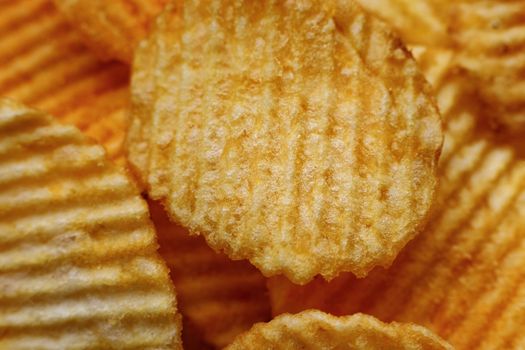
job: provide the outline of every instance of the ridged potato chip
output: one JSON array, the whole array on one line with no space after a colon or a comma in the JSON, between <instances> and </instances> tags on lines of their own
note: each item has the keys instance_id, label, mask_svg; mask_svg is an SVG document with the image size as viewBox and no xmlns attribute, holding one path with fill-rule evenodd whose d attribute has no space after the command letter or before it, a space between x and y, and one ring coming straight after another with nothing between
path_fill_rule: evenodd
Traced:
<instances>
[{"instance_id":1,"label":"ridged potato chip","mask_svg":"<svg viewBox=\"0 0 525 350\"><path fill-rule=\"evenodd\" d=\"M122 144L126 128L125 109L128 103L128 85L129 75L128 68L118 63L101 63L82 43L81 39L56 10L51 0L10 0L0 2L0 97L8 97L45 111L55 116L62 122L73 124L106 147L110 159L123 163Z\"/></svg>"},{"instance_id":2,"label":"ridged potato chip","mask_svg":"<svg viewBox=\"0 0 525 350\"><path fill-rule=\"evenodd\" d=\"M213 346L219 348L226 346L239 334L249 329L254 323L267 321L271 319L271 313L265 278L250 263L243 261L232 261L224 255L214 252L206 243L202 237L190 236L187 230L169 221L163 208L158 203L150 202L150 211L157 231L160 247L159 252L166 262L171 272L171 276L176 289L179 309L185 321L195 334L186 335L186 326L183 332L184 339L191 337L200 337Z\"/></svg>"},{"instance_id":3,"label":"ridged potato chip","mask_svg":"<svg viewBox=\"0 0 525 350\"><path fill-rule=\"evenodd\" d=\"M396 323L385 324L370 316L362 314L356 314L351 316L337 317L315 310L310 310L295 315L287 314L279 316L270 322L257 324L248 332L238 337L226 350L261 349L334 349L370 350L395 349L401 350L410 349L440 350L453 349L450 345L426 329L417 325Z\"/></svg>"},{"instance_id":4,"label":"ridged potato chip","mask_svg":"<svg viewBox=\"0 0 525 350\"><path fill-rule=\"evenodd\" d=\"M448 341L458 349L522 349L525 345L525 334L522 326L525 321L525 271L522 266L525 256L525 152L516 146L512 138L502 139L480 123L477 115L483 107L479 105L472 82L459 70L450 65L450 54L430 52L419 57L423 67L433 67L429 76L435 85L439 102L445 121L445 143L440 165L440 186L435 210L426 230L407 246L388 270L378 269L371 272L367 278L359 280L346 273L329 283L319 280L301 288L283 279L274 279L269 284L273 309L276 314L314 308L341 315L358 312L368 313L384 321L414 322L428 328Z\"/></svg>"},{"instance_id":5,"label":"ridged potato chip","mask_svg":"<svg viewBox=\"0 0 525 350\"><path fill-rule=\"evenodd\" d=\"M525 1L490 0L488 1L466 1L454 2L454 15L450 28L455 44L458 49L458 60L461 67L467 69L473 79L477 80L478 92L486 105L484 117L512 131L525 131L525 77L523 73L525 69Z\"/></svg>"},{"instance_id":6,"label":"ridged potato chip","mask_svg":"<svg viewBox=\"0 0 525 350\"><path fill-rule=\"evenodd\" d=\"M106 160L103 148L92 143L76 128L59 124L49 116L2 98L0 107L0 349L180 349L180 317L176 312L175 294L165 265L156 252L157 243L147 206L137 189L124 172Z\"/></svg>"},{"instance_id":7,"label":"ridged potato chip","mask_svg":"<svg viewBox=\"0 0 525 350\"><path fill-rule=\"evenodd\" d=\"M377 15L393 26L397 30L406 42L415 45L449 45L451 40L448 34L447 22L450 18L449 7L448 7L452 0L357 0L365 9Z\"/></svg>"},{"instance_id":8,"label":"ridged potato chip","mask_svg":"<svg viewBox=\"0 0 525 350\"><path fill-rule=\"evenodd\" d=\"M139 46L133 71L131 126L128 133L128 156L154 199L163 201L172 217L193 232L202 233L210 245L236 259L247 258L266 275L284 274L297 283L305 283L318 273L330 280L343 270L363 276L376 265L388 266L404 245L414 237L425 221L434 196L437 163L442 141L440 117L430 95L430 90L409 53L383 23L367 14L353 1L299 1L282 3L274 1L194 1L171 5L159 19L153 34Z\"/></svg>"},{"instance_id":9,"label":"ridged potato chip","mask_svg":"<svg viewBox=\"0 0 525 350\"><path fill-rule=\"evenodd\" d=\"M407 43L436 48L451 49L456 52L456 64L469 72L470 77L475 83L478 100L485 106L477 117L489 120L494 126L520 132L525 130L525 79L523 73L525 69L525 50L523 49L525 40L525 1L491 0L480 1L464 0L358 0L363 6L382 17L398 29Z\"/></svg>"},{"instance_id":10,"label":"ridged potato chip","mask_svg":"<svg viewBox=\"0 0 525 350\"><path fill-rule=\"evenodd\" d=\"M124 62L131 62L136 44L149 33L150 27L154 19L163 9L169 0L54 0L59 9L76 29L83 35L89 45L102 57L108 59L115 58Z\"/></svg>"}]
</instances>

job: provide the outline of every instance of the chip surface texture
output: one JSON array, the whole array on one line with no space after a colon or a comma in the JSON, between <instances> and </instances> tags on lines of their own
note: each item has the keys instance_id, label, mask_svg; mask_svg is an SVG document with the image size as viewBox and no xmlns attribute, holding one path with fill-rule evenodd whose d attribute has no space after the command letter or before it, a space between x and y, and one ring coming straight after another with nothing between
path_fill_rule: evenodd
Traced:
<instances>
[{"instance_id":1,"label":"chip surface texture","mask_svg":"<svg viewBox=\"0 0 525 350\"><path fill-rule=\"evenodd\" d=\"M186 1L182 9L172 5L158 21L153 34L138 49L133 75L133 110L128 138L128 150L132 165L146 184L152 198L163 201L173 219L194 232L203 234L210 245L236 259L247 258L266 275L284 274L296 283L305 283L319 273L329 280L344 270L363 277L376 265L388 266L405 244L417 234L427 217L436 186L436 166L442 142L440 118L430 95L430 88L418 71L415 62L399 40L380 20L370 16L352 1L266 1Z\"/></svg>"},{"instance_id":2,"label":"chip surface texture","mask_svg":"<svg viewBox=\"0 0 525 350\"><path fill-rule=\"evenodd\" d=\"M59 124L49 116L6 99L0 100L0 348L13 350L26 349L180 349L180 317L176 312L175 294L165 265L156 252L157 246L154 229L150 221L147 206L136 187L123 171L106 159L104 149L90 141L76 128Z\"/></svg>"},{"instance_id":3,"label":"chip surface texture","mask_svg":"<svg viewBox=\"0 0 525 350\"><path fill-rule=\"evenodd\" d=\"M356 314L351 316L337 317L315 310L309 310L296 315L286 314L280 316L268 323L261 323L254 326L251 330L240 336L229 346L226 350L255 349L345 349L351 350L410 349L440 350L453 349L447 343L426 329L417 325L396 323L385 324L370 316L362 314Z\"/></svg>"}]
</instances>

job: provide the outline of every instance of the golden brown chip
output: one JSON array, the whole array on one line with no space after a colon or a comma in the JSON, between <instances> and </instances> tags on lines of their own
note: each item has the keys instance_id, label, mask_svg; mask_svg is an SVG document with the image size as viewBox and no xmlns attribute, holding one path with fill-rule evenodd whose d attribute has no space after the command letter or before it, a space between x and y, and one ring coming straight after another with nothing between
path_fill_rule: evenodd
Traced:
<instances>
[{"instance_id":1,"label":"golden brown chip","mask_svg":"<svg viewBox=\"0 0 525 350\"><path fill-rule=\"evenodd\" d=\"M477 80L479 94L486 105L485 117L491 118L494 122L502 124L511 130L525 131L525 77L523 73L525 69L525 1L490 0L488 1L467 1L455 2L454 16L450 29L459 52L458 59L460 66L468 70L472 78Z\"/></svg>"},{"instance_id":2,"label":"golden brown chip","mask_svg":"<svg viewBox=\"0 0 525 350\"><path fill-rule=\"evenodd\" d=\"M396 323L385 324L370 316L362 314L356 314L351 316L337 317L315 310L310 310L295 315L287 314L279 316L270 322L257 324L248 332L240 336L226 349L230 350L239 349L344 349L350 350L409 349L453 349L447 343L426 329L417 325Z\"/></svg>"},{"instance_id":3,"label":"golden brown chip","mask_svg":"<svg viewBox=\"0 0 525 350\"><path fill-rule=\"evenodd\" d=\"M449 6L452 0L357 0L365 9L377 15L393 26L407 43L425 45L448 45L451 39L448 35L447 21L449 20Z\"/></svg>"},{"instance_id":4,"label":"golden brown chip","mask_svg":"<svg viewBox=\"0 0 525 350\"><path fill-rule=\"evenodd\" d=\"M118 63L101 63L82 43L81 39L56 10L51 0L9 0L0 2L0 97L9 97L54 115L62 122L73 124L105 146L111 159L123 162L122 143L125 131L125 109L128 102L128 68Z\"/></svg>"},{"instance_id":5,"label":"golden brown chip","mask_svg":"<svg viewBox=\"0 0 525 350\"><path fill-rule=\"evenodd\" d=\"M176 312L175 294L165 265L156 252L157 246L154 229L149 219L147 206L136 188L124 172L106 160L103 148L90 142L77 128L57 124L51 117L8 100L1 99L0 107L0 349L180 349L180 317Z\"/></svg>"},{"instance_id":6,"label":"golden brown chip","mask_svg":"<svg viewBox=\"0 0 525 350\"><path fill-rule=\"evenodd\" d=\"M319 280L301 288L283 279L275 279L270 282L272 306L275 313L294 312L315 307L334 314L368 313L384 321L414 322L428 328L448 341L458 349L521 349L525 343L525 336L522 325L525 321L525 271L522 266L525 259L525 152L517 150L512 139L500 140L479 123L477 115L483 107L479 105L470 81L457 70L447 70L446 59L437 59L448 56L431 53L420 58L424 66L430 66L433 60L437 65L430 75L436 87L439 103L445 119L445 142L440 165L440 184L435 211L426 230L407 246L388 270L378 269L371 272L367 278L359 280L348 274L344 274L329 283Z\"/></svg>"},{"instance_id":7,"label":"golden brown chip","mask_svg":"<svg viewBox=\"0 0 525 350\"><path fill-rule=\"evenodd\" d=\"M76 28L83 34L89 44L104 58L115 58L125 62L131 62L134 49L138 42L148 34L151 22L162 10L169 0L54 0L56 5L71 23Z\"/></svg>"},{"instance_id":8,"label":"golden brown chip","mask_svg":"<svg viewBox=\"0 0 525 350\"><path fill-rule=\"evenodd\" d=\"M512 131L525 131L525 81L523 73L525 69L525 52L524 48L525 36L525 1L491 0L480 1L462 0L358 0L363 6L382 17L398 29L408 44L415 44L452 49L456 52L456 64L469 72L470 77L476 84L476 92L479 96L479 103L484 104L484 110L477 115L481 119L487 119L499 126L503 126Z\"/></svg>"},{"instance_id":9,"label":"golden brown chip","mask_svg":"<svg viewBox=\"0 0 525 350\"><path fill-rule=\"evenodd\" d=\"M440 118L429 94L429 88L417 69L415 63L396 37L378 20L367 15L353 1L323 2L305 0L282 3L267 0L258 2L244 1L184 2L184 10L171 6L158 21L157 30L139 47L133 73L133 110L127 145L131 162L147 185L151 197L164 201L171 217L192 231L202 233L211 246L224 251L234 259L247 258L266 275L285 274L297 283L305 283L318 274L331 279L344 269L363 277L375 265L389 265L403 246L415 235L426 218L434 194L436 164L442 141Z\"/></svg>"},{"instance_id":10,"label":"golden brown chip","mask_svg":"<svg viewBox=\"0 0 525 350\"><path fill-rule=\"evenodd\" d=\"M265 280L258 270L245 261L232 261L222 254L217 254L207 245L202 237L190 236L187 230L169 221L162 207L158 203L150 202L150 211L157 230L160 247L159 252L166 262L171 271L171 276L176 289L179 308L184 318L185 326L183 333L185 340L185 347L187 338L186 323L192 331L191 337L201 337L208 343L216 347L222 347L230 343L239 334L249 329L254 323L268 321L270 317L270 307Z\"/></svg>"}]
</instances>

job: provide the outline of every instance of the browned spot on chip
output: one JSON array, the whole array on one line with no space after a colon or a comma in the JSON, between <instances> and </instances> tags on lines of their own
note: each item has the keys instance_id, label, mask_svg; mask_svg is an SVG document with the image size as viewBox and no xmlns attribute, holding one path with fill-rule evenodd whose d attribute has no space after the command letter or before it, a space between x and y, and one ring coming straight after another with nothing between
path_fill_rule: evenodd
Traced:
<instances>
[{"instance_id":1,"label":"browned spot on chip","mask_svg":"<svg viewBox=\"0 0 525 350\"><path fill-rule=\"evenodd\" d=\"M133 56L133 52L138 42L147 35L155 16L161 12L168 0L55 0L56 5L75 28L79 30L90 45L100 55L105 58L115 58L125 62L130 62Z\"/></svg>"}]
</instances>

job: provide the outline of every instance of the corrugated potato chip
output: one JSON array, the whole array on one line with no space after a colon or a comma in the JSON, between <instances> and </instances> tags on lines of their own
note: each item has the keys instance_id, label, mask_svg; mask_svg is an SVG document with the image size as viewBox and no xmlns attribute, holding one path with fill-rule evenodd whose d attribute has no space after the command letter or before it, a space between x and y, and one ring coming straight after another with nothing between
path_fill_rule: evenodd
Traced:
<instances>
[{"instance_id":1,"label":"corrugated potato chip","mask_svg":"<svg viewBox=\"0 0 525 350\"><path fill-rule=\"evenodd\" d=\"M128 101L128 68L118 63L101 63L82 43L81 39L56 10L51 0L10 0L0 2L0 96L11 98L54 115L62 122L73 124L106 147L110 159L123 162L122 144L126 127L125 118L125 111Z\"/></svg>"},{"instance_id":2,"label":"corrugated potato chip","mask_svg":"<svg viewBox=\"0 0 525 350\"><path fill-rule=\"evenodd\" d=\"M158 203L150 202L150 211L157 231L160 247L159 252L166 262L171 271L171 276L176 289L179 309L184 318L185 326L183 333L185 344L188 337L201 337L208 343L216 347L222 347L230 343L239 334L249 329L254 323L267 321L271 319L270 305L266 285L266 281L259 271L246 261L232 261L224 255L214 252L206 243L202 237L190 236L187 230L169 221L162 207ZM186 323L194 334L187 335Z\"/></svg>"},{"instance_id":3,"label":"corrugated potato chip","mask_svg":"<svg viewBox=\"0 0 525 350\"><path fill-rule=\"evenodd\" d=\"M421 56L422 67L436 65L429 76L435 84L439 102L445 121L445 143L440 165L440 187L435 211L426 230L407 246L388 270L378 269L371 272L367 278L359 280L349 274L344 274L329 283L319 280L301 288L283 279L275 279L270 282L272 306L276 314L314 308L341 315L358 312L368 313L384 321L414 322L428 328L448 341L458 349L522 349L525 344L525 336L522 325L525 321L525 271L522 266L525 259L525 152L516 147L513 139L506 138L502 140L479 122L477 114L484 107L479 105L475 89L459 69L447 69L447 54L431 53Z\"/></svg>"},{"instance_id":4,"label":"corrugated potato chip","mask_svg":"<svg viewBox=\"0 0 525 350\"><path fill-rule=\"evenodd\" d=\"M477 80L478 92L486 105L484 116L512 131L525 131L525 77L523 73L525 69L525 0L511 1L505 0L465 1L454 2L454 14L450 30L459 53L458 57L459 65L469 71L471 77Z\"/></svg>"},{"instance_id":5,"label":"corrugated potato chip","mask_svg":"<svg viewBox=\"0 0 525 350\"><path fill-rule=\"evenodd\" d=\"M245 349L339 349L365 350L396 349L400 350L411 349L423 349L427 350L436 349L453 349L450 345L426 329L417 325L396 323L385 324L370 316L362 314L356 314L351 316L337 317L315 310L310 310L295 315L287 314L279 316L270 322L257 324L248 332L238 337L226 350Z\"/></svg>"},{"instance_id":6,"label":"corrugated potato chip","mask_svg":"<svg viewBox=\"0 0 525 350\"><path fill-rule=\"evenodd\" d=\"M108 59L115 58L124 62L131 62L134 49L138 42L148 34L151 23L169 1L166 0L54 0L56 5L75 28L79 30L91 47L102 57Z\"/></svg>"},{"instance_id":7,"label":"corrugated potato chip","mask_svg":"<svg viewBox=\"0 0 525 350\"><path fill-rule=\"evenodd\" d=\"M363 6L382 17L399 30L407 44L417 44L435 48L451 49L456 52L456 64L469 72L470 77L475 83L479 102L485 105L478 115L479 119L487 119L498 127L503 127L511 131L525 131L525 79L523 73L525 69L525 52L524 48L525 36L525 0L489 0L480 1L464 0L358 0Z\"/></svg>"},{"instance_id":8,"label":"corrugated potato chip","mask_svg":"<svg viewBox=\"0 0 525 350\"><path fill-rule=\"evenodd\" d=\"M165 265L156 252L157 244L154 229L149 219L147 206L136 187L124 172L106 160L103 148L90 142L77 128L57 124L51 117L8 100L1 99L0 107L0 349L180 349L180 317L176 312L175 294Z\"/></svg>"},{"instance_id":9,"label":"corrugated potato chip","mask_svg":"<svg viewBox=\"0 0 525 350\"><path fill-rule=\"evenodd\" d=\"M407 43L423 45L449 45L451 40L448 34L447 22L449 19L449 4L453 0L357 0L363 7L382 18L396 29Z\"/></svg>"},{"instance_id":10,"label":"corrugated potato chip","mask_svg":"<svg viewBox=\"0 0 525 350\"><path fill-rule=\"evenodd\" d=\"M133 109L128 139L129 158L154 199L162 200L175 220L192 231L202 233L210 245L236 259L247 258L266 275L285 274L296 283L305 283L318 274L331 279L343 270L363 276L376 265L389 265L404 245L414 237L426 219L435 189L437 161L442 141L440 119L428 87L407 50L382 22L368 15L353 1L310 1L280 2L266 1L186 1L182 10L174 4L158 19L157 30L139 47L133 71Z\"/></svg>"}]
</instances>

